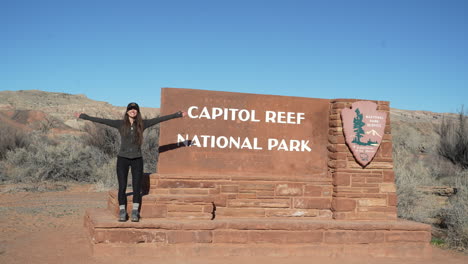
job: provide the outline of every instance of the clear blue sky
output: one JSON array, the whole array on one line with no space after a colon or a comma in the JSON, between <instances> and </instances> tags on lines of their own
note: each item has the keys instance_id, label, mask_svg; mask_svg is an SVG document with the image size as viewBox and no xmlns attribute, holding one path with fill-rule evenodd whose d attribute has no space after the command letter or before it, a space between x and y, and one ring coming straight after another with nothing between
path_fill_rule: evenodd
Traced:
<instances>
[{"instance_id":1,"label":"clear blue sky","mask_svg":"<svg viewBox=\"0 0 468 264\"><path fill-rule=\"evenodd\" d=\"M141 1L101 0L0 0L0 90L27 90L32 89L86 95L92 99L122 106L133 100L146 107L160 107L160 87L173 87L321 98L358 98L390 101L393 108L442 112L455 112L464 104L468 108L468 0L287 0L282 1L268 0L190 0Z\"/></svg>"}]
</instances>

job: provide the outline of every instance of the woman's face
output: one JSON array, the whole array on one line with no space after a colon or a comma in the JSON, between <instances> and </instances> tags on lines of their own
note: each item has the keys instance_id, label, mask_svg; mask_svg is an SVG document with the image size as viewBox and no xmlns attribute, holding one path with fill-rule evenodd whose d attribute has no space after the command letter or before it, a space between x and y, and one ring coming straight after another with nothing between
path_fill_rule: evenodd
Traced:
<instances>
[{"instance_id":1,"label":"woman's face","mask_svg":"<svg viewBox=\"0 0 468 264\"><path fill-rule=\"evenodd\" d=\"M138 112L136 109L131 109L127 111L128 116L132 118L135 118L137 116Z\"/></svg>"}]
</instances>

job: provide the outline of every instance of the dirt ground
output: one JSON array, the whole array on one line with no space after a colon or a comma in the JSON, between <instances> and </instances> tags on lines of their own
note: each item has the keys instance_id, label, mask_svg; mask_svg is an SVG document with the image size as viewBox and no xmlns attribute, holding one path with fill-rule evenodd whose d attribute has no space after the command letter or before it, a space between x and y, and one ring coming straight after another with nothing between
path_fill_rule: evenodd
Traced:
<instances>
[{"instance_id":1,"label":"dirt ground","mask_svg":"<svg viewBox=\"0 0 468 264\"><path fill-rule=\"evenodd\" d=\"M417 264L428 263L434 263L455 264L468 263L468 256L451 251L434 248L433 258L429 260L416 260L396 258L388 259L366 259L349 257L345 259L320 259L308 257L292 257L284 258L260 257L198 258L174 258L170 259L119 257L94 257L83 225L83 217L86 208L105 208L107 193L95 191L92 185L72 185L66 191L44 192L0 192L0 263L88 263L117 264L136 263L140 264L151 263L209 263L238 263L249 264L309 263L411 263ZM0 189L5 190L6 186L0 186Z\"/></svg>"}]
</instances>

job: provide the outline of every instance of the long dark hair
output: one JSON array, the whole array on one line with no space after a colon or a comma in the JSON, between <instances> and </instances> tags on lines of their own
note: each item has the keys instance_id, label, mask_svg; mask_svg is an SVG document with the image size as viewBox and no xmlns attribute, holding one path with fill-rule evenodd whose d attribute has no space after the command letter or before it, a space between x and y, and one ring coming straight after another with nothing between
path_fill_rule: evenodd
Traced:
<instances>
[{"instance_id":1,"label":"long dark hair","mask_svg":"<svg viewBox=\"0 0 468 264\"><path fill-rule=\"evenodd\" d=\"M137 115L134 119L134 123L136 128L135 132L134 143L135 143L141 146L143 141L143 132L144 128L143 121L140 111L137 111ZM126 111L123 118L124 118L124 122L122 128L121 128L124 135L128 135L130 132L131 125L130 120L130 118L127 112L129 111Z\"/></svg>"}]
</instances>

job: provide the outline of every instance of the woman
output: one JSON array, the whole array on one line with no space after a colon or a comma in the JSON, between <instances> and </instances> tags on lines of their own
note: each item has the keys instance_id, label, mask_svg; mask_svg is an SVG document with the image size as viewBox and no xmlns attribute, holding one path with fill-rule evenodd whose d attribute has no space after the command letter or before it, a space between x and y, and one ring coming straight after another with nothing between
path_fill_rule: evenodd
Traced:
<instances>
[{"instance_id":1,"label":"woman","mask_svg":"<svg viewBox=\"0 0 468 264\"><path fill-rule=\"evenodd\" d=\"M82 119L107 125L118 129L121 137L121 144L117 159L117 175L119 188L118 193L119 209L119 221L123 222L128 220L128 216L126 210L127 201L126 192L127 181L129 168L131 167L132 173L133 199L133 206L131 220L133 222L138 222L140 218L139 211L139 207L141 203L141 183L143 175L143 162L141 148L143 137L143 131L147 128L167 120L187 116L186 112L178 112L173 114L146 120L142 119L139 107L137 103L131 102L127 107L123 120L114 120L92 117L83 113L75 115Z\"/></svg>"}]
</instances>

